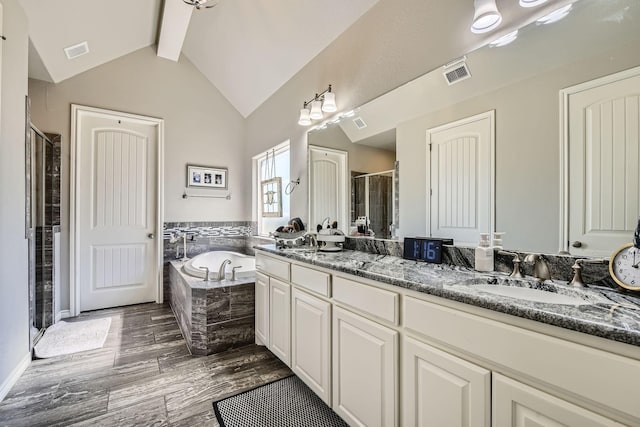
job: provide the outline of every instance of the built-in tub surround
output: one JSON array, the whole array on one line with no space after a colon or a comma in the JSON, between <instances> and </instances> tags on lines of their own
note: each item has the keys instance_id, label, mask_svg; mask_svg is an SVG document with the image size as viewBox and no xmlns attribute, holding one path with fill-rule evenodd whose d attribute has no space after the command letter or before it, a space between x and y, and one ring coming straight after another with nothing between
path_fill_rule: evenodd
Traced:
<instances>
[{"instance_id":1,"label":"built-in tub surround","mask_svg":"<svg viewBox=\"0 0 640 427\"><path fill-rule=\"evenodd\" d=\"M257 247L257 249L295 260L427 294L515 316L640 347L640 295L621 291L605 286L595 286L576 292L565 283L557 282L547 285L545 292L555 292L586 300L587 304L564 304L535 301L483 291L482 286L474 288L474 284L499 285L509 284L510 279L507 273L478 273L468 268L446 264L429 264L412 261L393 256L346 250L340 253L326 253L297 249L278 249L270 245ZM535 288L534 282L520 281L519 286ZM462 289L457 285L468 284Z\"/></svg>"},{"instance_id":2,"label":"built-in tub surround","mask_svg":"<svg viewBox=\"0 0 640 427\"><path fill-rule=\"evenodd\" d=\"M208 355L225 351L234 348L254 343L255 305L255 277L243 277L233 282L229 280L217 281L207 281L182 273L183 261L170 261L169 266L169 302L175 314L184 337L192 354L197 355Z\"/></svg>"}]
</instances>

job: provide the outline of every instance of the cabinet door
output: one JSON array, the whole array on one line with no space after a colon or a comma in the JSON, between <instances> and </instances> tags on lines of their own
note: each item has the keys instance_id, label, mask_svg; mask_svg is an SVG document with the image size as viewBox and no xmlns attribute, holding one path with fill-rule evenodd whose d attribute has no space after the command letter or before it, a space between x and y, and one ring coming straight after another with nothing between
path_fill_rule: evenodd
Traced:
<instances>
[{"instance_id":1,"label":"cabinet door","mask_svg":"<svg viewBox=\"0 0 640 427\"><path fill-rule=\"evenodd\" d=\"M403 426L490 427L491 372L485 369L411 338L407 337L403 341L403 400Z\"/></svg>"},{"instance_id":2,"label":"cabinet door","mask_svg":"<svg viewBox=\"0 0 640 427\"><path fill-rule=\"evenodd\" d=\"M269 297L270 301L269 314L269 349L286 364L290 367L290 326L291 322L290 315L291 304L290 297L290 285L271 277L269 280L269 286L270 292Z\"/></svg>"},{"instance_id":3,"label":"cabinet door","mask_svg":"<svg viewBox=\"0 0 640 427\"><path fill-rule=\"evenodd\" d=\"M622 425L592 412L536 389L498 374L493 374L492 404L493 410L493 427L527 427L531 426L542 427L551 427L570 426L581 427L622 426Z\"/></svg>"},{"instance_id":4,"label":"cabinet door","mask_svg":"<svg viewBox=\"0 0 640 427\"><path fill-rule=\"evenodd\" d=\"M395 331L338 307L334 307L333 326L333 408L350 426L361 426L376 427L397 425L398 349L398 333Z\"/></svg>"},{"instance_id":5,"label":"cabinet door","mask_svg":"<svg viewBox=\"0 0 640 427\"><path fill-rule=\"evenodd\" d=\"M268 345L269 341L269 277L260 273L256 273L255 290L255 325L256 343L262 345Z\"/></svg>"},{"instance_id":6,"label":"cabinet door","mask_svg":"<svg viewBox=\"0 0 640 427\"><path fill-rule=\"evenodd\" d=\"M292 292L292 370L318 395L329 405L331 405L330 369L331 345L330 341L331 311L331 304L316 297L294 288Z\"/></svg>"}]
</instances>

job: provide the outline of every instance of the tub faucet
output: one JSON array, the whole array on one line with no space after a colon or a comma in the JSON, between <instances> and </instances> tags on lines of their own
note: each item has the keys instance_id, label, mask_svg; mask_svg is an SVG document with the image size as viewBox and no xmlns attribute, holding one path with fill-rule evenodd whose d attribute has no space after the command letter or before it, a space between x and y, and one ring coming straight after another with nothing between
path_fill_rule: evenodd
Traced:
<instances>
[{"instance_id":1,"label":"tub faucet","mask_svg":"<svg viewBox=\"0 0 640 427\"><path fill-rule=\"evenodd\" d=\"M232 267L232 275L231 279L232 281L236 281L236 270L241 268L241 266L234 266L236 267Z\"/></svg>"},{"instance_id":2,"label":"tub faucet","mask_svg":"<svg viewBox=\"0 0 640 427\"><path fill-rule=\"evenodd\" d=\"M225 259L222 263L219 269L218 274L217 280L220 281L224 280L225 278L225 271L226 265L230 264L233 262L229 259Z\"/></svg>"},{"instance_id":3,"label":"tub faucet","mask_svg":"<svg viewBox=\"0 0 640 427\"><path fill-rule=\"evenodd\" d=\"M199 268L204 270L205 272L204 281L209 281L210 279L210 273L208 267L199 267Z\"/></svg>"},{"instance_id":4,"label":"tub faucet","mask_svg":"<svg viewBox=\"0 0 640 427\"><path fill-rule=\"evenodd\" d=\"M549 268L547 263L544 258L542 254L528 254L524 259L524 263L534 263L534 269L533 274L536 279L542 282L551 278Z\"/></svg>"}]
</instances>

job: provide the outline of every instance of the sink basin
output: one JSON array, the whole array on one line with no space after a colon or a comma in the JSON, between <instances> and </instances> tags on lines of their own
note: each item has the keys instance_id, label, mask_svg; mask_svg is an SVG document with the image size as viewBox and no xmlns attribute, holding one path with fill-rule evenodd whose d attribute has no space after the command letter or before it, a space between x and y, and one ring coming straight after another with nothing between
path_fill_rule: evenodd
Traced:
<instances>
[{"instance_id":1,"label":"sink basin","mask_svg":"<svg viewBox=\"0 0 640 427\"><path fill-rule=\"evenodd\" d=\"M466 293L481 294L491 294L530 302L563 305L571 305L575 306L584 305L591 305L604 302L607 302L604 298L587 290L577 289L551 283L544 283L522 280L489 277L487 278L476 278L456 284L447 287Z\"/></svg>"}]
</instances>

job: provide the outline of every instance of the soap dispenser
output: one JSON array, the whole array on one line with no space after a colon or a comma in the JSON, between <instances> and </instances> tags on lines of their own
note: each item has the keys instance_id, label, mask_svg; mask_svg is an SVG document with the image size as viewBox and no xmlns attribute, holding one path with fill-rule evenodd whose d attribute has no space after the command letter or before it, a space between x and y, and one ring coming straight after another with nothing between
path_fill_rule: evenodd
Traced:
<instances>
[{"instance_id":1,"label":"soap dispenser","mask_svg":"<svg viewBox=\"0 0 640 427\"><path fill-rule=\"evenodd\" d=\"M494 252L492 247L490 247L489 234L487 233L480 233L480 241L478 246L475 250L475 267L476 271L487 272L494 270Z\"/></svg>"}]
</instances>

